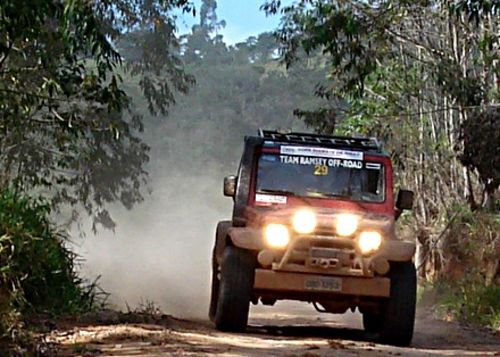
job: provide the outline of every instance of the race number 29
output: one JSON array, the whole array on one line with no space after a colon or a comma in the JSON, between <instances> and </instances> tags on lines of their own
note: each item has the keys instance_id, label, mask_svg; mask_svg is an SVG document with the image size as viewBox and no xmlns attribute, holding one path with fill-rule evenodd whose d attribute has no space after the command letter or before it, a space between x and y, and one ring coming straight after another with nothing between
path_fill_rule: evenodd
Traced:
<instances>
[{"instance_id":1,"label":"race number 29","mask_svg":"<svg viewBox=\"0 0 500 357\"><path fill-rule=\"evenodd\" d=\"M314 175L319 176L324 176L328 175L328 166L326 165L315 165L314 168Z\"/></svg>"}]
</instances>

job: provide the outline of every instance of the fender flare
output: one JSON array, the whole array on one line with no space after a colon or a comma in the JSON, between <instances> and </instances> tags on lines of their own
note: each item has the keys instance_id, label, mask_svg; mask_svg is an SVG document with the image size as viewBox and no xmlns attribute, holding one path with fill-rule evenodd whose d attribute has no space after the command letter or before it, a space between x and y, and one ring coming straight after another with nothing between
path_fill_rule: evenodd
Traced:
<instances>
[{"instance_id":1,"label":"fender flare","mask_svg":"<svg viewBox=\"0 0 500 357\"><path fill-rule=\"evenodd\" d=\"M228 232L232 225L232 221L220 221L217 225L215 237L215 243L213 251L213 264L216 263L219 265L221 265L223 255L225 248L228 244L229 240Z\"/></svg>"},{"instance_id":2,"label":"fender flare","mask_svg":"<svg viewBox=\"0 0 500 357\"><path fill-rule=\"evenodd\" d=\"M234 227L231 221L222 221L218 223L216 233L216 240L213 253L214 260L219 266L222 263L224 251L227 245L231 245L245 250L258 251L265 249L266 247L263 239L261 230L248 227Z\"/></svg>"},{"instance_id":3,"label":"fender flare","mask_svg":"<svg viewBox=\"0 0 500 357\"><path fill-rule=\"evenodd\" d=\"M222 262L225 248L229 245L231 245L245 250L258 251L262 250L266 248L260 229L245 227L233 227L232 222L230 221L220 221L217 226L216 233L216 240L213 252L213 264L215 263L220 266Z\"/></svg>"},{"instance_id":4,"label":"fender flare","mask_svg":"<svg viewBox=\"0 0 500 357\"><path fill-rule=\"evenodd\" d=\"M229 229L228 234L232 244L237 247L247 250L258 251L262 250L266 248L263 238L262 231L259 229L247 227L233 227Z\"/></svg>"},{"instance_id":5,"label":"fender flare","mask_svg":"<svg viewBox=\"0 0 500 357\"><path fill-rule=\"evenodd\" d=\"M415 254L416 250L416 244L413 242L404 241L396 240L389 240L385 242L382 252L379 254L389 261L400 262L411 261Z\"/></svg>"}]
</instances>

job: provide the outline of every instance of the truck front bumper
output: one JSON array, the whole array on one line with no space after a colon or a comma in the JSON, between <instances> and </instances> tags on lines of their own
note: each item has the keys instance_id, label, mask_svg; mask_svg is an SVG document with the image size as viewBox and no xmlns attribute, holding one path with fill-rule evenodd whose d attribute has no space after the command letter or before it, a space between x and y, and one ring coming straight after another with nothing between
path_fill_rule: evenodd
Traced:
<instances>
[{"instance_id":1,"label":"truck front bumper","mask_svg":"<svg viewBox=\"0 0 500 357\"><path fill-rule=\"evenodd\" d=\"M289 272L275 271L268 269L256 269L255 274L254 287L254 291L260 294L278 296L282 298L293 297L299 297L306 301L308 296L315 295L336 295L376 297L390 297L390 279L383 277L363 277L341 276L329 276L317 274L309 274Z\"/></svg>"}]
</instances>

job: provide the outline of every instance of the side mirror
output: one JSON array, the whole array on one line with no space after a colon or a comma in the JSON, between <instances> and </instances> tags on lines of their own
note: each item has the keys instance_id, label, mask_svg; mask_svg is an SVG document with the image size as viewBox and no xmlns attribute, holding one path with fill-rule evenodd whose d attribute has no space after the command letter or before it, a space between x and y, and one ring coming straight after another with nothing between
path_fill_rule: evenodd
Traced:
<instances>
[{"instance_id":1,"label":"side mirror","mask_svg":"<svg viewBox=\"0 0 500 357\"><path fill-rule=\"evenodd\" d=\"M223 188L224 196L234 197L235 196L236 188L236 183L237 179L235 175L231 175L224 178Z\"/></svg>"},{"instance_id":2,"label":"side mirror","mask_svg":"<svg viewBox=\"0 0 500 357\"><path fill-rule=\"evenodd\" d=\"M396 202L396 208L401 211L404 210L411 210L413 206L414 193L413 191L401 189L402 190L399 190Z\"/></svg>"}]
</instances>

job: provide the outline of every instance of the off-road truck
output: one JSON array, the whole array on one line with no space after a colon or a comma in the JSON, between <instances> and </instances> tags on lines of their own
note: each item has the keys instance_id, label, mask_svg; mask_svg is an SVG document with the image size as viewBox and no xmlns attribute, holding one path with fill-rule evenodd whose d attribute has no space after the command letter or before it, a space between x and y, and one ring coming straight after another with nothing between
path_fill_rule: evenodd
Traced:
<instances>
[{"instance_id":1,"label":"off-road truck","mask_svg":"<svg viewBox=\"0 0 500 357\"><path fill-rule=\"evenodd\" d=\"M229 176L224 179L224 194L234 198L233 220L218 222L212 260L212 287L209 316L219 331L243 331L247 326L250 303L272 305L278 300L287 299L311 302L320 312L341 313L358 308L363 317L364 328L384 343L404 346L410 344L414 327L416 296L416 272L412 261L415 251L415 243L398 240L395 231L395 222L403 210L411 208L413 199L412 191L399 190L396 200L393 191L393 170L390 158L376 139L329 136L313 134L260 130L258 135L245 137L244 149L237 176Z\"/></svg>"}]
</instances>

